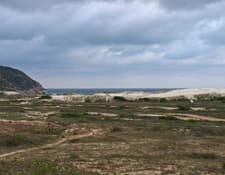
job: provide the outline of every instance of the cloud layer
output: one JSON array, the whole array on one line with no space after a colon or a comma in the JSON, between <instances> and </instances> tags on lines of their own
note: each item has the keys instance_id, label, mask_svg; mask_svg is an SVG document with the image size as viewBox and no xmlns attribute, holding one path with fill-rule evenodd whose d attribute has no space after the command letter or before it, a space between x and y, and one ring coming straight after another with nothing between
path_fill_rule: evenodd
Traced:
<instances>
[{"instance_id":1,"label":"cloud layer","mask_svg":"<svg viewBox=\"0 0 225 175\"><path fill-rule=\"evenodd\" d=\"M45 86L50 87L118 87L134 86L139 87L183 87L188 86L188 82L194 81L192 87L201 86L211 86L213 80L201 79L207 76L212 77L221 75L225 73L223 67L225 63L225 14L224 10L225 4L222 0L192 0L153 0L149 1L143 0L98 0L94 1L86 0L48 0L39 2L27 0L0 0L0 58L1 64L13 66L24 69L43 82ZM224 86L225 82L220 84L217 77L215 86ZM137 77L145 77L147 81L139 81ZM164 79L171 79L170 84L166 83ZM202 82L196 82L196 77L200 78ZM108 79L112 79L113 83L108 83ZM116 79L123 76L123 81ZM76 82L78 76L82 81ZM180 78L184 81L176 81Z\"/></svg>"}]
</instances>

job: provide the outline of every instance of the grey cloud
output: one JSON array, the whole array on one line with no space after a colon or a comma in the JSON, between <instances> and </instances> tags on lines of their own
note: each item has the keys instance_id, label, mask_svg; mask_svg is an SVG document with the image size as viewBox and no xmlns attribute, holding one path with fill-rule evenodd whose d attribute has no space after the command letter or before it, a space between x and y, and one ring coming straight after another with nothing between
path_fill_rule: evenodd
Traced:
<instances>
[{"instance_id":1,"label":"grey cloud","mask_svg":"<svg viewBox=\"0 0 225 175\"><path fill-rule=\"evenodd\" d=\"M0 3L1 4L8 7L17 9L28 10L42 9L46 9L53 6L61 3L70 2L70 1L72 2L73 0L44 0L40 1L34 0L1 0Z\"/></svg>"},{"instance_id":2,"label":"grey cloud","mask_svg":"<svg viewBox=\"0 0 225 175\"><path fill-rule=\"evenodd\" d=\"M38 2L37 1L23 0L18 1L8 0L1 0L0 3L0 58L1 64L17 66L27 69L34 69L38 73L41 68L49 68L48 72L55 76L63 73L65 76L73 74L81 76L84 75L90 76L94 75L99 76L102 74L108 75L130 73L157 74L161 72L165 74L168 72L179 72L184 71L191 72L196 70L201 66L206 68L212 66L218 67L225 64L223 57L224 53L224 46L225 12L224 14L225 3L218 1L201 0L197 1L175 0L161 0L160 5L154 1L115 1L109 1L105 3L101 1L81 1L89 3L76 3L71 0L50 0ZM48 73L44 72L43 76ZM36 9L33 11L29 9Z\"/></svg>"},{"instance_id":3,"label":"grey cloud","mask_svg":"<svg viewBox=\"0 0 225 175\"><path fill-rule=\"evenodd\" d=\"M136 1L147 3L151 2L158 3L164 7L171 10L175 10L180 9L185 10L191 10L195 9L202 8L208 5L218 3L222 1L222 0L173 0L47 0L43 1L27 0L1 0L0 3L1 4L8 7L13 8L25 10L43 9L47 9L63 3L69 3L67 2L74 3L83 3L100 2L120 3L122 2L131 3Z\"/></svg>"},{"instance_id":4,"label":"grey cloud","mask_svg":"<svg viewBox=\"0 0 225 175\"><path fill-rule=\"evenodd\" d=\"M191 10L201 8L203 8L208 5L218 3L222 1L223 0L159 0L160 4L165 7L169 9L176 10L182 9L183 10Z\"/></svg>"}]
</instances>

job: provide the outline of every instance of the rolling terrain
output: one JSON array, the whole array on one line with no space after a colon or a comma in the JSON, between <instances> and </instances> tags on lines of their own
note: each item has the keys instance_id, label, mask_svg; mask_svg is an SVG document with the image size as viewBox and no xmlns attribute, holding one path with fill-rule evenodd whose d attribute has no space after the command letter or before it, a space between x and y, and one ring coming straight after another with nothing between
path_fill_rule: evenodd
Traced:
<instances>
[{"instance_id":1,"label":"rolling terrain","mask_svg":"<svg viewBox=\"0 0 225 175\"><path fill-rule=\"evenodd\" d=\"M203 98L203 96L194 102L184 98L171 100L161 99L148 99L136 101L128 101L118 97L110 102L101 101L95 102L79 102L54 100L49 96L31 96L17 95L11 96L1 95L0 108L0 175L70 175L79 174L83 175L106 174L197 174L224 174L225 170L225 102L223 97Z\"/></svg>"}]
</instances>

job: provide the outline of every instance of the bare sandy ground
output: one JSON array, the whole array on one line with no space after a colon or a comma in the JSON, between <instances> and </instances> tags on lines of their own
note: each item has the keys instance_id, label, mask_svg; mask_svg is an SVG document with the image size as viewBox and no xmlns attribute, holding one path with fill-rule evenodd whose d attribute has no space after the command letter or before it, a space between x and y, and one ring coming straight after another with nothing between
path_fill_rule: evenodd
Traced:
<instances>
[{"instance_id":1,"label":"bare sandy ground","mask_svg":"<svg viewBox=\"0 0 225 175\"><path fill-rule=\"evenodd\" d=\"M107 117L115 117L120 116L118 114L110 113L105 113L91 112L87 112L88 115L98 116Z\"/></svg>"}]
</instances>

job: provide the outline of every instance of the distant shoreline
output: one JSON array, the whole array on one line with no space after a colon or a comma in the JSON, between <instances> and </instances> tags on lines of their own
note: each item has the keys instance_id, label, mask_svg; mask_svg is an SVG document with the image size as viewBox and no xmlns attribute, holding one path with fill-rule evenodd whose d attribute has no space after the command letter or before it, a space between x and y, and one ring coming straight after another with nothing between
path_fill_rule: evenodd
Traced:
<instances>
[{"instance_id":1,"label":"distant shoreline","mask_svg":"<svg viewBox=\"0 0 225 175\"><path fill-rule=\"evenodd\" d=\"M98 93L113 93L130 92L148 92L152 93L161 92L165 92L173 90L183 89L185 88L72 88L64 89L66 88L59 89L61 88L55 88L57 89L49 88L51 89L46 89L45 92L47 94L60 94L58 95L67 94L71 94L76 93L74 94L90 95Z\"/></svg>"}]
</instances>

